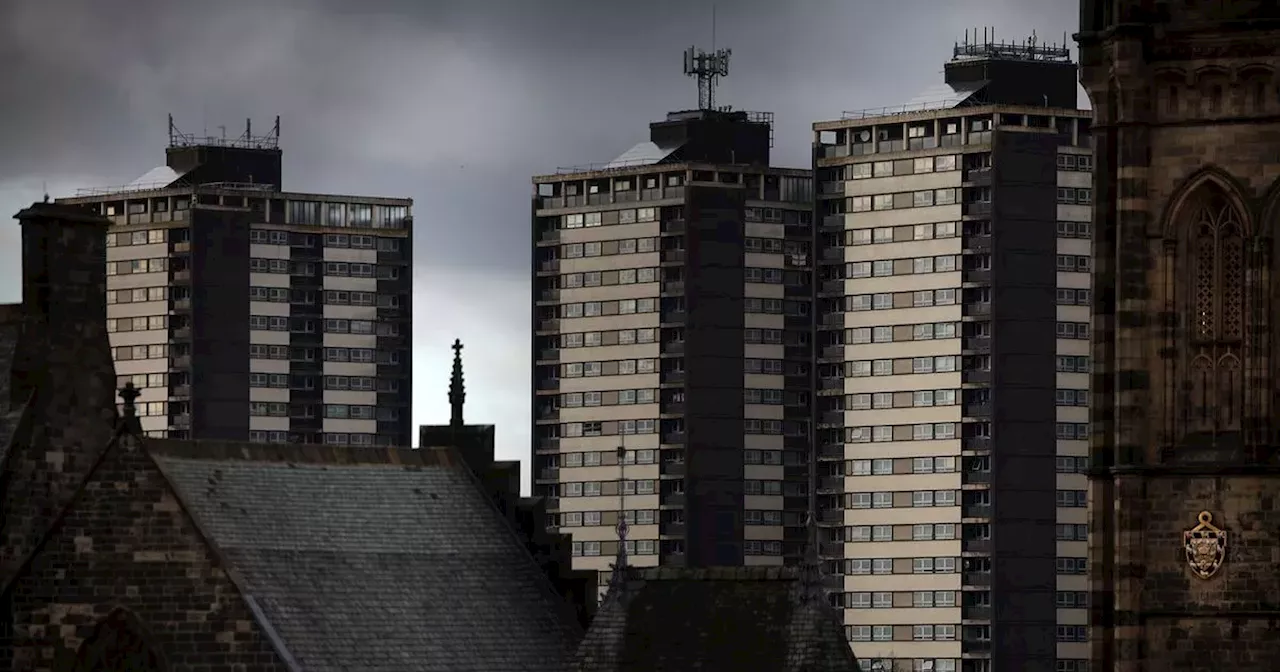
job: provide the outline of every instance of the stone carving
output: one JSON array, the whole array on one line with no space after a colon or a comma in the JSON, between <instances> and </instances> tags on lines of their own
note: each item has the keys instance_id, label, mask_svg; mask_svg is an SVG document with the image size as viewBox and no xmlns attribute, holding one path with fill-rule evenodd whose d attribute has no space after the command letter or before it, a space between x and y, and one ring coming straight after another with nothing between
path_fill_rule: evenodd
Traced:
<instances>
[{"instance_id":1,"label":"stone carving","mask_svg":"<svg viewBox=\"0 0 1280 672\"><path fill-rule=\"evenodd\" d=\"M1198 515L1198 525L1184 532L1184 551L1189 566L1196 577L1206 580L1211 578L1218 572L1226 558L1228 533L1212 524L1213 516L1209 511L1201 511Z\"/></svg>"}]
</instances>

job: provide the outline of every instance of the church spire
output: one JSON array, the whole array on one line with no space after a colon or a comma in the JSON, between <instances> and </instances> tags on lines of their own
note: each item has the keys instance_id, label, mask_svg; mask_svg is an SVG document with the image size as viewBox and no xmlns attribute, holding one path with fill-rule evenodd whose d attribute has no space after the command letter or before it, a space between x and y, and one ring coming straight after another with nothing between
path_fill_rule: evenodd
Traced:
<instances>
[{"instance_id":1,"label":"church spire","mask_svg":"<svg viewBox=\"0 0 1280 672\"><path fill-rule=\"evenodd\" d=\"M808 513L806 520L806 534L807 538L800 569L800 578L802 585L802 600L807 601L826 601L826 592L821 561L819 555L819 536L815 512L811 509Z\"/></svg>"},{"instance_id":2,"label":"church spire","mask_svg":"<svg viewBox=\"0 0 1280 672\"><path fill-rule=\"evenodd\" d=\"M451 407L451 417L450 424L455 427L460 427L464 424L463 417L463 407L465 400L465 390L461 354L463 347L460 339L456 339L452 347L454 354L453 365L449 391L449 399Z\"/></svg>"}]
</instances>

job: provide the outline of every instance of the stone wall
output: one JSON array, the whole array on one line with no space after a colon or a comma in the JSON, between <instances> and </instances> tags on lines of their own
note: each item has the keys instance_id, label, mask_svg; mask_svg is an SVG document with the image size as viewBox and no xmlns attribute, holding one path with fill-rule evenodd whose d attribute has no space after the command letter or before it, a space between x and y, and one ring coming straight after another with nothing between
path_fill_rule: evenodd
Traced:
<instances>
[{"instance_id":1,"label":"stone wall","mask_svg":"<svg viewBox=\"0 0 1280 672\"><path fill-rule=\"evenodd\" d=\"M285 667L216 556L209 550L156 467L131 436L110 450L74 507L13 585L13 669L35 672L67 671L82 642L92 634L95 624L119 606L131 611L150 633L152 642L174 669L233 669L248 672L285 672Z\"/></svg>"},{"instance_id":2,"label":"stone wall","mask_svg":"<svg viewBox=\"0 0 1280 672\"><path fill-rule=\"evenodd\" d=\"M1280 32L1273 3L1166 3L1164 15L1152 14L1149 2L1082 2L1081 77L1095 107L1094 376L1090 545L1092 670L1136 672L1211 670L1272 671L1280 658L1280 474L1270 450L1280 429L1274 409L1280 358L1275 291L1257 291L1280 280L1275 230L1280 221ZM1174 289L1181 273L1179 243L1166 227L1178 201L1198 181L1209 181L1236 200L1248 230L1263 233L1249 249L1243 282L1259 300L1248 307L1244 425L1190 448L1184 415L1189 378L1179 352L1186 349L1183 333L1193 316ZM1199 512L1207 510L1228 534L1227 563L1209 580L1193 576L1183 550L1183 532L1195 526ZM1213 23L1242 13L1254 23ZM1211 12L1209 23L1173 23L1207 18L1196 12Z\"/></svg>"}]
</instances>

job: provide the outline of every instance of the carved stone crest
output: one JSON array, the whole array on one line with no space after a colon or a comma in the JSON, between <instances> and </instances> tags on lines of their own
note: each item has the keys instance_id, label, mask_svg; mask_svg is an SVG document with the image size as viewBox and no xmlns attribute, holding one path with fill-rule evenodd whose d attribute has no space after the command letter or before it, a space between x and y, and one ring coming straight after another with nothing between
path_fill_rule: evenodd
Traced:
<instances>
[{"instance_id":1,"label":"carved stone crest","mask_svg":"<svg viewBox=\"0 0 1280 672\"><path fill-rule=\"evenodd\" d=\"M1213 515L1207 511L1203 511L1198 514L1198 525L1184 532L1184 550L1189 567L1198 578L1208 580L1216 574L1226 558L1228 533L1212 524Z\"/></svg>"}]
</instances>

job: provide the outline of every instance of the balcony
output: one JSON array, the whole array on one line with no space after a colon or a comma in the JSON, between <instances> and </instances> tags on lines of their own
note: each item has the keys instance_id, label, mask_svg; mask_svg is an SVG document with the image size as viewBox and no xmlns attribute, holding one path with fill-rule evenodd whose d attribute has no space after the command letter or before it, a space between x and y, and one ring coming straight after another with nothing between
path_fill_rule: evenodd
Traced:
<instances>
[{"instance_id":1,"label":"balcony","mask_svg":"<svg viewBox=\"0 0 1280 672\"><path fill-rule=\"evenodd\" d=\"M845 418L843 410L835 410L831 411L827 411L822 413L819 419L820 423L825 425L838 426L843 425Z\"/></svg>"},{"instance_id":2,"label":"balcony","mask_svg":"<svg viewBox=\"0 0 1280 672\"><path fill-rule=\"evenodd\" d=\"M557 481L559 477L559 468L555 467L546 467L539 470L538 475L538 479L542 481Z\"/></svg>"},{"instance_id":3,"label":"balcony","mask_svg":"<svg viewBox=\"0 0 1280 672\"><path fill-rule=\"evenodd\" d=\"M961 650L962 654L974 654L989 653L991 650L991 640L963 640Z\"/></svg>"},{"instance_id":4,"label":"balcony","mask_svg":"<svg viewBox=\"0 0 1280 672\"><path fill-rule=\"evenodd\" d=\"M191 416L187 413L181 413L170 416L169 421L170 429L189 429L191 425Z\"/></svg>"},{"instance_id":5,"label":"balcony","mask_svg":"<svg viewBox=\"0 0 1280 672\"><path fill-rule=\"evenodd\" d=\"M831 181L827 182L821 182L819 185L819 195L839 195L845 193L845 183L841 181Z\"/></svg>"},{"instance_id":6,"label":"balcony","mask_svg":"<svg viewBox=\"0 0 1280 672\"><path fill-rule=\"evenodd\" d=\"M536 417L539 420L553 420L558 418L558 409L554 406L547 405L538 407Z\"/></svg>"},{"instance_id":7,"label":"balcony","mask_svg":"<svg viewBox=\"0 0 1280 672\"><path fill-rule=\"evenodd\" d=\"M185 400L190 398L191 392L189 385L175 385L170 388L168 396L170 401L179 400Z\"/></svg>"},{"instance_id":8,"label":"balcony","mask_svg":"<svg viewBox=\"0 0 1280 672\"><path fill-rule=\"evenodd\" d=\"M685 410L685 404L681 401L664 401L661 405L660 414L663 416L678 416L684 414Z\"/></svg>"},{"instance_id":9,"label":"balcony","mask_svg":"<svg viewBox=\"0 0 1280 672\"><path fill-rule=\"evenodd\" d=\"M559 438L553 437L544 437L539 439L538 438L535 448L537 453L553 453L559 451Z\"/></svg>"},{"instance_id":10,"label":"balcony","mask_svg":"<svg viewBox=\"0 0 1280 672\"><path fill-rule=\"evenodd\" d=\"M969 451L991 451L991 438L984 436L975 436L973 437L964 437L962 440L962 450Z\"/></svg>"},{"instance_id":11,"label":"balcony","mask_svg":"<svg viewBox=\"0 0 1280 672\"><path fill-rule=\"evenodd\" d=\"M172 272L172 281L175 283L183 283L181 284L189 283L191 279L191 274L190 270L184 269L182 270L176 270Z\"/></svg>"},{"instance_id":12,"label":"balcony","mask_svg":"<svg viewBox=\"0 0 1280 672\"><path fill-rule=\"evenodd\" d=\"M964 251L970 253L989 253L992 249L992 239L990 235L965 235L963 243Z\"/></svg>"},{"instance_id":13,"label":"balcony","mask_svg":"<svg viewBox=\"0 0 1280 672\"><path fill-rule=\"evenodd\" d=\"M675 325L684 324L687 319L687 313L683 310L677 309L661 310L660 324L665 325Z\"/></svg>"},{"instance_id":14,"label":"balcony","mask_svg":"<svg viewBox=\"0 0 1280 672\"><path fill-rule=\"evenodd\" d=\"M963 313L965 317L983 317L991 314L991 303L964 303Z\"/></svg>"},{"instance_id":15,"label":"balcony","mask_svg":"<svg viewBox=\"0 0 1280 672\"><path fill-rule=\"evenodd\" d=\"M170 370L185 370L190 368L190 356L186 355L180 355L178 356L174 356L170 358L169 365Z\"/></svg>"},{"instance_id":16,"label":"balcony","mask_svg":"<svg viewBox=\"0 0 1280 672\"><path fill-rule=\"evenodd\" d=\"M826 360L837 362L843 362L846 354L846 346L842 344L838 345L831 345L823 347L820 351L820 358Z\"/></svg>"},{"instance_id":17,"label":"balcony","mask_svg":"<svg viewBox=\"0 0 1280 672\"><path fill-rule=\"evenodd\" d=\"M560 263L558 259L551 259L549 260L545 260L538 262L537 269L540 272L559 272Z\"/></svg>"},{"instance_id":18,"label":"balcony","mask_svg":"<svg viewBox=\"0 0 1280 672\"><path fill-rule=\"evenodd\" d=\"M992 169L989 167L981 168L970 168L965 171L963 179L967 186L990 186L992 183Z\"/></svg>"},{"instance_id":19,"label":"balcony","mask_svg":"<svg viewBox=\"0 0 1280 672\"><path fill-rule=\"evenodd\" d=\"M173 243L172 248L173 252L179 254L190 253L190 241L181 241Z\"/></svg>"},{"instance_id":20,"label":"balcony","mask_svg":"<svg viewBox=\"0 0 1280 672\"><path fill-rule=\"evenodd\" d=\"M665 295L684 295L684 282L681 280L669 280L661 282L661 292Z\"/></svg>"},{"instance_id":21,"label":"balcony","mask_svg":"<svg viewBox=\"0 0 1280 672\"><path fill-rule=\"evenodd\" d=\"M550 378L545 378L539 379L536 383L536 389L543 391L553 391L559 389L559 379L552 377Z\"/></svg>"},{"instance_id":22,"label":"balcony","mask_svg":"<svg viewBox=\"0 0 1280 672\"><path fill-rule=\"evenodd\" d=\"M978 337L964 337L962 347L964 354L989 354L991 351L991 341L990 337L984 336Z\"/></svg>"},{"instance_id":23,"label":"balcony","mask_svg":"<svg viewBox=\"0 0 1280 672\"><path fill-rule=\"evenodd\" d=\"M685 378L685 372L682 370L669 370L667 371L662 371L660 375L660 384L665 385L683 385Z\"/></svg>"},{"instance_id":24,"label":"balcony","mask_svg":"<svg viewBox=\"0 0 1280 672\"><path fill-rule=\"evenodd\" d=\"M963 518L990 518L992 512L992 508L990 504L968 504L963 507Z\"/></svg>"},{"instance_id":25,"label":"balcony","mask_svg":"<svg viewBox=\"0 0 1280 672\"><path fill-rule=\"evenodd\" d=\"M963 204L963 215L974 217L990 217L993 205L988 201L976 201Z\"/></svg>"},{"instance_id":26,"label":"balcony","mask_svg":"<svg viewBox=\"0 0 1280 672\"><path fill-rule=\"evenodd\" d=\"M844 382L843 378L835 377L825 377L820 379L819 388L821 390L844 390Z\"/></svg>"},{"instance_id":27,"label":"balcony","mask_svg":"<svg viewBox=\"0 0 1280 672\"><path fill-rule=\"evenodd\" d=\"M819 545L819 556L824 559L842 559L845 557L844 550L844 544L841 542L821 542Z\"/></svg>"},{"instance_id":28,"label":"balcony","mask_svg":"<svg viewBox=\"0 0 1280 672\"><path fill-rule=\"evenodd\" d=\"M829 494L843 492L844 488L844 478L841 476L824 476L819 478L817 488L819 493Z\"/></svg>"},{"instance_id":29,"label":"balcony","mask_svg":"<svg viewBox=\"0 0 1280 672\"><path fill-rule=\"evenodd\" d=\"M558 362L560 359L560 351L557 349L542 349L538 355L537 360L541 362Z\"/></svg>"},{"instance_id":30,"label":"balcony","mask_svg":"<svg viewBox=\"0 0 1280 672\"><path fill-rule=\"evenodd\" d=\"M845 293L845 280L841 279L823 281L820 286L820 294L824 296L843 296Z\"/></svg>"},{"instance_id":31,"label":"balcony","mask_svg":"<svg viewBox=\"0 0 1280 672\"><path fill-rule=\"evenodd\" d=\"M682 355L685 351L685 341L667 341L662 344L661 349L661 355Z\"/></svg>"},{"instance_id":32,"label":"balcony","mask_svg":"<svg viewBox=\"0 0 1280 672\"><path fill-rule=\"evenodd\" d=\"M981 403L970 403L964 404L962 414L964 418L990 418L993 412L993 408L990 402L983 402Z\"/></svg>"},{"instance_id":33,"label":"balcony","mask_svg":"<svg viewBox=\"0 0 1280 672\"><path fill-rule=\"evenodd\" d=\"M992 378L992 372L988 370L969 370L962 373L962 383L972 385L990 385Z\"/></svg>"},{"instance_id":34,"label":"balcony","mask_svg":"<svg viewBox=\"0 0 1280 672\"><path fill-rule=\"evenodd\" d=\"M847 145L820 145L816 148L816 152L819 158L840 158L850 156L850 147Z\"/></svg>"},{"instance_id":35,"label":"balcony","mask_svg":"<svg viewBox=\"0 0 1280 672\"><path fill-rule=\"evenodd\" d=\"M666 264L679 264L685 261L685 249L665 249L661 251L661 263Z\"/></svg>"},{"instance_id":36,"label":"balcony","mask_svg":"<svg viewBox=\"0 0 1280 672\"><path fill-rule=\"evenodd\" d=\"M659 531L660 535L667 537L685 537L685 526L683 522L667 521L663 521L660 525Z\"/></svg>"},{"instance_id":37,"label":"balcony","mask_svg":"<svg viewBox=\"0 0 1280 672\"><path fill-rule=\"evenodd\" d=\"M668 432L662 435L661 444L666 445L673 445L684 446L686 436L683 431L676 431L674 432Z\"/></svg>"},{"instance_id":38,"label":"balcony","mask_svg":"<svg viewBox=\"0 0 1280 672\"><path fill-rule=\"evenodd\" d=\"M821 224L821 229L828 231L839 231L844 229L846 216L842 213L824 215Z\"/></svg>"},{"instance_id":39,"label":"balcony","mask_svg":"<svg viewBox=\"0 0 1280 672\"><path fill-rule=\"evenodd\" d=\"M988 539L976 539L972 540L962 540L962 552L969 553L990 553L991 549L991 541Z\"/></svg>"},{"instance_id":40,"label":"balcony","mask_svg":"<svg viewBox=\"0 0 1280 672\"><path fill-rule=\"evenodd\" d=\"M966 270L962 271L962 282L969 285L982 285L987 286L991 284L992 280L992 271L985 269L974 269L972 270Z\"/></svg>"},{"instance_id":41,"label":"balcony","mask_svg":"<svg viewBox=\"0 0 1280 672\"><path fill-rule=\"evenodd\" d=\"M992 576L990 572L964 572L962 575L962 586L967 587L987 587L991 586L992 580Z\"/></svg>"},{"instance_id":42,"label":"balcony","mask_svg":"<svg viewBox=\"0 0 1280 672\"><path fill-rule=\"evenodd\" d=\"M540 244L558 243L561 237L559 229L549 229L544 231L538 236L537 241Z\"/></svg>"},{"instance_id":43,"label":"balcony","mask_svg":"<svg viewBox=\"0 0 1280 672\"><path fill-rule=\"evenodd\" d=\"M191 308L191 300L188 298L180 298L171 300L172 312L190 312Z\"/></svg>"},{"instance_id":44,"label":"balcony","mask_svg":"<svg viewBox=\"0 0 1280 672\"><path fill-rule=\"evenodd\" d=\"M828 443L820 446L818 450L818 455L819 459L828 460L841 460L845 459L845 448L843 444L837 443Z\"/></svg>"},{"instance_id":45,"label":"balcony","mask_svg":"<svg viewBox=\"0 0 1280 672\"><path fill-rule=\"evenodd\" d=\"M663 493L660 497L660 506L667 507L683 507L685 504L685 497L684 493Z\"/></svg>"},{"instance_id":46,"label":"balcony","mask_svg":"<svg viewBox=\"0 0 1280 672\"><path fill-rule=\"evenodd\" d=\"M192 334L190 327L176 327L171 330L171 338L175 340L190 340Z\"/></svg>"},{"instance_id":47,"label":"balcony","mask_svg":"<svg viewBox=\"0 0 1280 672\"><path fill-rule=\"evenodd\" d=\"M844 247L833 246L831 247L824 247L822 250L821 259L824 261L844 261L845 257Z\"/></svg>"},{"instance_id":48,"label":"balcony","mask_svg":"<svg viewBox=\"0 0 1280 672\"><path fill-rule=\"evenodd\" d=\"M981 485L990 484L991 480L991 473L988 471L965 471L962 475L962 483L966 485Z\"/></svg>"},{"instance_id":49,"label":"balcony","mask_svg":"<svg viewBox=\"0 0 1280 672\"><path fill-rule=\"evenodd\" d=\"M537 321L537 330L543 332L557 331L559 328L559 318L544 318Z\"/></svg>"},{"instance_id":50,"label":"balcony","mask_svg":"<svg viewBox=\"0 0 1280 672\"><path fill-rule=\"evenodd\" d=\"M817 521L820 525L827 526L832 525L839 526L843 526L845 518L843 509L826 509L819 512Z\"/></svg>"},{"instance_id":51,"label":"balcony","mask_svg":"<svg viewBox=\"0 0 1280 672\"><path fill-rule=\"evenodd\" d=\"M686 221L683 219L670 219L662 222L661 227L661 232L665 234L683 234L686 230Z\"/></svg>"},{"instance_id":52,"label":"balcony","mask_svg":"<svg viewBox=\"0 0 1280 672\"><path fill-rule=\"evenodd\" d=\"M539 292L538 297L539 302L551 303L558 302L560 298L560 289L544 289Z\"/></svg>"},{"instance_id":53,"label":"balcony","mask_svg":"<svg viewBox=\"0 0 1280 672\"><path fill-rule=\"evenodd\" d=\"M681 477L685 475L686 471L686 466L684 462L667 461L663 461L660 466L660 475L666 477Z\"/></svg>"},{"instance_id":54,"label":"balcony","mask_svg":"<svg viewBox=\"0 0 1280 672\"><path fill-rule=\"evenodd\" d=\"M966 621L991 621L991 607L966 606L960 609L960 619Z\"/></svg>"}]
</instances>

